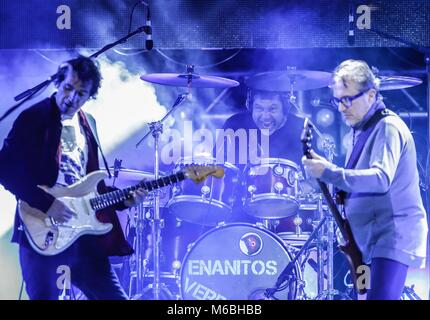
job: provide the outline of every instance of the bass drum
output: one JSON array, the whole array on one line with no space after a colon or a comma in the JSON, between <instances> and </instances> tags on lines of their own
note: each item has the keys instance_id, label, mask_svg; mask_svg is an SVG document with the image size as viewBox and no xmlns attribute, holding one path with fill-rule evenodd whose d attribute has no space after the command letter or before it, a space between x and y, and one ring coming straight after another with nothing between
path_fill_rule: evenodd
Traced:
<instances>
[{"instance_id":1,"label":"bass drum","mask_svg":"<svg viewBox=\"0 0 430 320\"><path fill-rule=\"evenodd\" d=\"M268 230L250 224L240 223L235 223L214 228L200 237L190 248L182 264L180 280L180 291L182 299L189 300L264 300L265 290L274 286L280 274L293 258L282 242L282 240ZM299 267L295 265L292 272L294 278L284 290L276 293L273 298L283 300L295 300L297 292L296 287L301 278Z\"/></svg>"}]
</instances>

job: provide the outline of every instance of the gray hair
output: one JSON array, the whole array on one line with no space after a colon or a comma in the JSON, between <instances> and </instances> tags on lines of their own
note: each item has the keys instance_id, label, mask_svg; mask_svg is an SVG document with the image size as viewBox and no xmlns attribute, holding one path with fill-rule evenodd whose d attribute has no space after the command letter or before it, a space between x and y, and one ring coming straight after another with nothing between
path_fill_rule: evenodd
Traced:
<instances>
[{"instance_id":1,"label":"gray hair","mask_svg":"<svg viewBox=\"0 0 430 320\"><path fill-rule=\"evenodd\" d=\"M375 89L377 92L379 89L380 81L366 62L361 60L355 60L351 59L343 61L339 66L338 65L335 69L332 74L332 85L337 81L341 81L346 88L348 86L348 82L352 82L358 85L359 91L366 91L370 89Z\"/></svg>"}]
</instances>

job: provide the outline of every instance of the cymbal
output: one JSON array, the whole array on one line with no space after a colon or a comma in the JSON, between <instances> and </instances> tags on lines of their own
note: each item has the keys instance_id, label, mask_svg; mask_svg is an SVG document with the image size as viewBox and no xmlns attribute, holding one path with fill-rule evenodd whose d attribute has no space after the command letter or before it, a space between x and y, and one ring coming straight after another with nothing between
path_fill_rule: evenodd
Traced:
<instances>
[{"instance_id":1,"label":"cymbal","mask_svg":"<svg viewBox=\"0 0 430 320\"><path fill-rule=\"evenodd\" d=\"M303 70L299 70L291 69L292 70L267 72L260 73L250 77L245 81L246 85L252 89L268 91L282 92L294 91L310 90L328 86L330 82L331 76L330 72Z\"/></svg>"},{"instance_id":2,"label":"cymbal","mask_svg":"<svg viewBox=\"0 0 430 320\"><path fill-rule=\"evenodd\" d=\"M402 76L381 76L380 79L381 81L379 90L382 91L395 90L399 89L403 89L419 85L423 82L421 79L417 78Z\"/></svg>"},{"instance_id":3,"label":"cymbal","mask_svg":"<svg viewBox=\"0 0 430 320\"><path fill-rule=\"evenodd\" d=\"M201 75L193 73L187 74L163 73L154 73L152 74L141 75L140 79L149 82L164 85L186 87L190 84L191 87L200 88L222 88L235 87L239 85L239 82L230 79L214 76Z\"/></svg>"}]
</instances>

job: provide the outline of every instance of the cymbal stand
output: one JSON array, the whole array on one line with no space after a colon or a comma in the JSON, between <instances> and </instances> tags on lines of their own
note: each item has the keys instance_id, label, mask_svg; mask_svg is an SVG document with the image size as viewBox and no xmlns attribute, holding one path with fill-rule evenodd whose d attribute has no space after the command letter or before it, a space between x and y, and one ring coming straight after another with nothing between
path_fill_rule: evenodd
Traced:
<instances>
[{"instance_id":1,"label":"cymbal stand","mask_svg":"<svg viewBox=\"0 0 430 320\"><path fill-rule=\"evenodd\" d=\"M317 245L318 277L318 294L317 299L323 298L324 299L333 300L334 295L342 295L341 293L334 289L334 277L333 273L334 263L333 259L334 253L334 249L333 245L334 239L334 231L335 227L332 215L324 213L322 203L322 195L319 195L318 206L319 220L322 221L325 217L326 224L320 231L318 235ZM316 133L322 141L322 147L326 157L329 162L332 162L335 155L335 144L331 141L323 136L315 124L314 125L310 119L308 119ZM289 103L296 109L296 113L305 117L302 110L296 105L296 98L294 94L294 87L295 81L292 75L290 79L290 84ZM327 263L327 273L324 269L325 265L324 260L326 259ZM329 189L331 194L333 194L333 189L330 184ZM325 275L327 278L327 288L325 288Z\"/></svg>"},{"instance_id":2,"label":"cymbal stand","mask_svg":"<svg viewBox=\"0 0 430 320\"><path fill-rule=\"evenodd\" d=\"M295 267L297 262L308 249L309 245L317 238L321 228L322 228L325 223L326 218L324 217L318 224L313 231L309 237L300 249L294 256L293 258L284 269L280 274L277 279L276 283L274 287L265 289L264 294L266 300L271 300L276 299L275 296L276 293L284 290L290 287L290 284L295 281L299 284L297 290L300 291L303 285L297 278L297 274L295 274Z\"/></svg>"},{"instance_id":3,"label":"cymbal stand","mask_svg":"<svg viewBox=\"0 0 430 320\"><path fill-rule=\"evenodd\" d=\"M153 212L151 224L152 240L154 277L153 280L152 288L154 296L154 300L159 300L161 288L160 281L160 262L161 240L161 229L163 226L163 221L160 216L159 203L159 199L160 195L159 190L154 190L153 205ZM154 177L156 181L159 177L159 138L163 131L163 122L174 110L177 107L187 100L189 93L180 94L169 111L167 113L161 120L149 123L150 131L136 144L136 148L151 134L154 139ZM143 272L137 273L137 287L141 290L143 289ZM140 263L144 261L142 254L143 252L141 244L136 245L141 249L135 254L138 254L136 261ZM143 232L143 228L136 228L136 232ZM142 296L142 291L138 291L137 293L138 297ZM136 238L143 240L142 234ZM138 270L143 270L143 268L138 267Z\"/></svg>"},{"instance_id":4,"label":"cymbal stand","mask_svg":"<svg viewBox=\"0 0 430 320\"><path fill-rule=\"evenodd\" d=\"M319 245L317 245L318 267L318 293L317 300L333 300L335 295L341 296L346 299L351 299L349 296L334 289L334 249L335 225L333 217L328 210L324 214L326 221L326 229L320 235L319 240ZM328 139L323 139L323 148L326 158L332 164L335 153L335 144ZM322 196L320 193L318 203L318 209L321 218L322 211ZM333 186L329 185L330 194L333 194ZM324 257L326 260L326 273L324 269ZM326 275L326 287L324 290L324 277Z\"/></svg>"}]
</instances>

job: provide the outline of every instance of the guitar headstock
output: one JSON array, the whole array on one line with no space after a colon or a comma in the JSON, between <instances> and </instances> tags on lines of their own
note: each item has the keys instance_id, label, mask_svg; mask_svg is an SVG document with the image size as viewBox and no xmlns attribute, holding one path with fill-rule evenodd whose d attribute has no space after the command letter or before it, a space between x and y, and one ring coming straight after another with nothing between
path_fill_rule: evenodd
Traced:
<instances>
[{"instance_id":1,"label":"guitar headstock","mask_svg":"<svg viewBox=\"0 0 430 320\"><path fill-rule=\"evenodd\" d=\"M224 168L220 166L206 165L189 165L191 166L187 166L184 170L185 175L192 180L197 183L199 183L203 182L206 178L210 176L214 176L216 178L222 178L224 175Z\"/></svg>"},{"instance_id":2,"label":"guitar headstock","mask_svg":"<svg viewBox=\"0 0 430 320\"><path fill-rule=\"evenodd\" d=\"M312 149L312 140L313 138L312 133L312 129L313 127L311 123L308 118L305 118L303 131L302 132L301 136L301 140L303 147L303 151L304 155L308 158L311 158L310 152Z\"/></svg>"}]
</instances>

